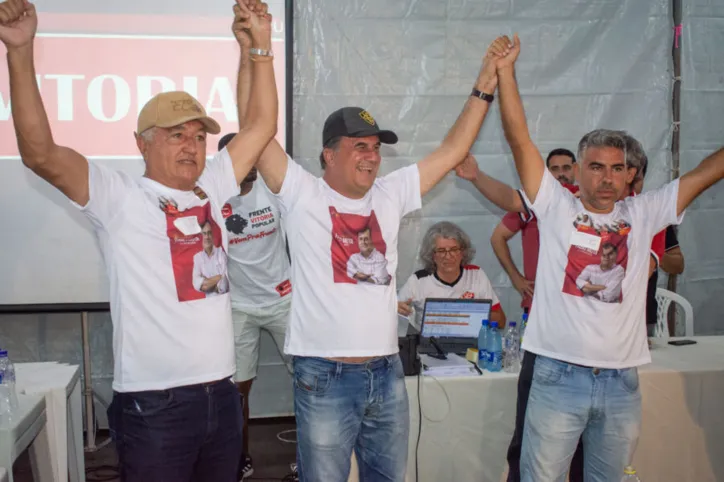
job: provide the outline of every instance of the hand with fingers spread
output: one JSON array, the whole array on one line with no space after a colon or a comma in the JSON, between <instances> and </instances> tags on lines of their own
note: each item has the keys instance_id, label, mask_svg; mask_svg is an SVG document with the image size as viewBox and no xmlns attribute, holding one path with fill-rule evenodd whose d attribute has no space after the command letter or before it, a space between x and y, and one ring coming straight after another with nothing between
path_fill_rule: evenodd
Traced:
<instances>
[{"instance_id":1,"label":"hand with fingers spread","mask_svg":"<svg viewBox=\"0 0 724 482\"><path fill-rule=\"evenodd\" d=\"M258 0L236 0L236 4L234 7L235 19L232 29L239 43L243 46L242 41L246 41L243 31L246 31L251 39L251 43L253 47L271 51L271 24L272 18L268 11L268 5Z\"/></svg>"},{"instance_id":2,"label":"hand with fingers spread","mask_svg":"<svg viewBox=\"0 0 724 482\"><path fill-rule=\"evenodd\" d=\"M463 179L473 182L476 180L480 172L476 158L471 154L469 152L462 162L455 167L455 171L457 176Z\"/></svg>"},{"instance_id":3,"label":"hand with fingers spread","mask_svg":"<svg viewBox=\"0 0 724 482\"><path fill-rule=\"evenodd\" d=\"M37 29L37 17L35 6L27 0L8 0L0 4L0 39L6 46L8 50L25 46L31 44Z\"/></svg>"}]
</instances>

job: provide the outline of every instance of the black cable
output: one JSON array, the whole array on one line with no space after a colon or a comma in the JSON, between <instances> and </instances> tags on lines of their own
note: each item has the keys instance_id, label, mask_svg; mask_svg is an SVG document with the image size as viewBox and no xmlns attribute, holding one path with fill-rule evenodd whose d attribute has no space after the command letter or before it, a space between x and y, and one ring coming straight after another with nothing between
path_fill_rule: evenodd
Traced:
<instances>
[{"instance_id":1,"label":"black cable","mask_svg":"<svg viewBox=\"0 0 724 482\"><path fill-rule=\"evenodd\" d=\"M421 373L422 367L420 367L417 378L417 389L418 411L418 432L415 453L415 482L419 482L419 471L418 460L419 446L421 438L422 420L421 400L420 393Z\"/></svg>"}]
</instances>

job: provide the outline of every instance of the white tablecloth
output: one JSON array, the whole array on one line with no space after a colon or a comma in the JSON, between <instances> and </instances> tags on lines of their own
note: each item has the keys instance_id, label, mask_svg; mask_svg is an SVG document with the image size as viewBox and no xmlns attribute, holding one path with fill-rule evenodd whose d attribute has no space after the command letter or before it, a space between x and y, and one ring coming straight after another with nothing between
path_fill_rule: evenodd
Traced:
<instances>
[{"instance_id":1,"label":"white tablecloth","mask_svg":"<svg viewBox=\"0 0 724 482\"><path fill-rule=\"evenodd\" d=\"M42 362L38 363L18 363L16 367L17 389L18 393L44 395L46 402L47 425L50 439L50 456L55 482L67 482L70 470L71 481L85 481L81 398L78 366L52 362Z\"/></svg>"},{"instance_id":2,"label":"white tablecloth","mask_svg":"<svg viewBox=\"0 0 724 482\"><path fill-rule=\"evenodd\" d=\"M634 464L642 480L649 482L724 482L724 337L693 337L699 344L681 347L670 346L658 341L652 352L653 364L640 368L640 380L643 402L642 432L634 459ZM485 372L484 376L471 378L422 379L421 390L423 421L418 460L420 482L497 482L505 480L507 472L506 452L514 429L517 375ZM408 377L406 382L410 404L410 431L407 481L415 481L415 448L418 432L417 377ZM349 481L359 480L353 468Z\"/></svg>"}]
</instances>

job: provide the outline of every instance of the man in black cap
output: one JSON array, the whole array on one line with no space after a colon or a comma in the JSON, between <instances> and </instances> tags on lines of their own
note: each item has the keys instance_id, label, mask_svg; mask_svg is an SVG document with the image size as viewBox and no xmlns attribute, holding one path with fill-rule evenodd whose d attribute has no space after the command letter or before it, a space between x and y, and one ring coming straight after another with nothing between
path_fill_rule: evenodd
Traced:
<instances>
[{"instance_id":1,"label":"man in black cap","mask_svg":"<svg viewBox=\"0 0 724 482\"><path fill-rule=\"evenodd\" d=\"M294 287L290 322L285 342L285 352L294 357L294 398L298 437L297 456L299 481L347 481L353 449L357 458L361 480L402 481L407 467L409 420L409 408L397 343L396 280L398 234L401 217L421 207L421 196L428 192L465 157L477 136L498 83L492 65L497 54L505 55L511 43L503 36L490 45L471 96L441 145L423 160L378 178L381 144L395 144L398 139L394 132L381 129L371 113L359 107L346 107L333 112L325 122L322 136L323 148L320 159L325 174L319 179L288 157L276 141L271 142L256 165L270 190L277 194L288 237L291 256L291 282ZM359 260L362 249L379 254L373 265L384 265L391 278L382 283L370 283L348 269L350 259ZM249 99L241 81L238 99ZM365 233L364 243L359 243L359 233Z\"/></svg>"}]
</instances>

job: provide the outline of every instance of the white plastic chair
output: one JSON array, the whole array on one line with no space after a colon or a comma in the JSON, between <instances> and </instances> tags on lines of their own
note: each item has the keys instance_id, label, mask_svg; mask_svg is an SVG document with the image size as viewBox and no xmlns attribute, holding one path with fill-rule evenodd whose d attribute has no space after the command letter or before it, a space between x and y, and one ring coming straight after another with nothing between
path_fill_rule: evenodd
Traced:
<instances>
[{"instance_id":1,"label":"white plastic chair","mask_svg":"<svg viewBox=\"0 0 724 482\"><path fill-rule=\"evenodd\" d=\"M685 336L689 337L694 335L694 318L693 309L690 303L682 296L674 292L658 287L655 296L658 304L657 315L657 322L655 328L654 337L666 339L670 337L668 326L668 317L669 307L672 301L680 305L684 312Z\"/></svg>"}]
</instances>

